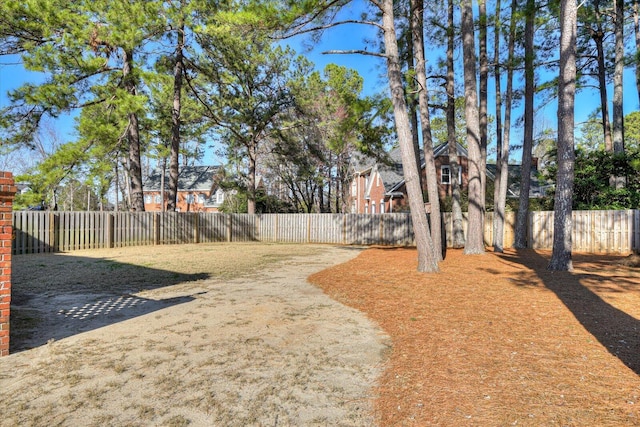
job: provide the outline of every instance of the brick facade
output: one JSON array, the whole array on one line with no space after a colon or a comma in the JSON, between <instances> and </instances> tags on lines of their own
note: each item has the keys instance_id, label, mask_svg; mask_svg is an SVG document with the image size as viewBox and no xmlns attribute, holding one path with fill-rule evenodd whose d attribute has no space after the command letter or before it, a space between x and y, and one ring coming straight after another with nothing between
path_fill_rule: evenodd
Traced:
<instances>
[{"instance_id":1,"label":"brick facade","mask_svg":"<svg viewBox=\"0 0 640 427\"><path fill-rule=\"evenodd\" d=\"M9 172L0 172L0 356L9 355L10 325L11 275L12 228L12 217L13 201L16 191L12 174Z\"/></svg>"}]
</instances>

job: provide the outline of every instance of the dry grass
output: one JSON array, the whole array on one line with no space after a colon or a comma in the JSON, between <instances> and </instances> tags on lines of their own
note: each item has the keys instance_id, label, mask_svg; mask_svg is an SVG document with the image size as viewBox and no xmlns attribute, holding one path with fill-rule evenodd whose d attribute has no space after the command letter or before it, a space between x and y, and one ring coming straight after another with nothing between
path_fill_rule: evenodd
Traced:
<instances>
[{"instance_id":1,"label":"dry grass","mask_svg":"<svg viewBox=\"0 0 640 427\"><path fill-rule=\"evenodd\" d=\"M549 254L531 251L465 256L459 251L449 251L438 275L416 273L417 257L414 249L379 249L364 251L358 258L314 275L310 279L336 299L365 312L389 334L393 342L393 351L378 387L377 416L381 426L423 425L518 425L607 426L640 425L640 270L618 264L622 257L574 256L574 273L547 272L545 268Z\"/></svg>"},{"instance_id":2,"label":"dry grass","mask_svg":"<svg viewBox=\"0 0 640 427\"><path fill-rule=\"evenodd\" d=\"M378 374L385 346L381 332L361 313L337 303L306 282L307 275L356 256L358 250L325 246L275 245L253 243L131 248L75 252L70 254L15 257L13 315L22 311L24 320L12 329L16 351L0 360L0 401L4 402L0 426L101 425L142 426L246 426L251 425L360 426L372 423L371 388Z\"/></svg>"},{"instance_id":3,"label":"dry grass","mask_svg":"<svg viewBox=\"0 0 640 427\"><path fill-rule=\"evenodd\" d=\"M29 306L39 300L41 310L55 295L75 296L132 293L149 301L173 301L160 310L126 318L115 316L102 328L56 341L1 359L0 389L6 425L319 425L370 426L369 392L361 378L376 375L379 360L388 360L377 386L375 412L379 426L457 426L461 425L600 426L640 425L640 272L632 257L574 256L574 273L552 273L545 270L549 253L528 251L465 257L460 251L449 251L439 274L417 274L415 249L374 248L345 263L313 275L310 279L333 298L364 312L391 336L392 348L370 342L374 331L354 312L317 296L322 292L290 279L330 251L325 247L287 245L236 244L133 248L55 255L16 257L14 290L23 314L12 331L20 339L41 320L54 318ZM265 274L277 262L279 267Z\"/></svg>"}]
</instances>

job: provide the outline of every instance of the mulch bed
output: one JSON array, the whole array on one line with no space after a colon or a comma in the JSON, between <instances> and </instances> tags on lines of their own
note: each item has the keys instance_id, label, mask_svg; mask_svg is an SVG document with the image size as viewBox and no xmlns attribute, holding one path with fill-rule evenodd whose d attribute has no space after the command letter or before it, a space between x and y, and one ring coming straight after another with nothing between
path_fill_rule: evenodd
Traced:
<instances>
[{"instance_id":1,"label":"mulch bed","mask_svg":"<svg viewBox=\"0 0 640 427\"><path fill-rule=\"evenodd\" d=\"M550 253L530 250L509 251L504 254L464 255L461 250L449 250L438 274L417 273L417 252L411 248L371 248L351 261L314 275L309 279L335 299L364 312L391 337L393 347L377 387L376 414L380 426L514 425L609 426L640 425L640 269L622 264L623 256L574 255L574 272L548 272L546 267Z\"/></svg>"}]
</instances>

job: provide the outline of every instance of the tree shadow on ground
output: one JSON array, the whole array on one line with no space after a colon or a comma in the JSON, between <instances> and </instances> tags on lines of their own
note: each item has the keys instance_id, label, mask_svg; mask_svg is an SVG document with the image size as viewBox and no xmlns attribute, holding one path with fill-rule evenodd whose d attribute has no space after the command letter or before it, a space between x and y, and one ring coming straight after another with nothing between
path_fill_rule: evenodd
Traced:
<instances>
[{"instance_id":1,"label":"tree shadow on ground","mask_svg":"<svg viewBox=\"0 0 640 427\"><path fill-rule=\"evenodd\" d=\"M123 263L103 258L90 258L58 254L13 256L11 313L10 322L10 352L14 353L43 345L52 340L57 340L141 316L193 300L195 295L167 294L167 299L160 295L152 299L137 295L141 291L149 291L198 280L206 279L211 276L205 273L187 274Z\"/></svg>"},{"instance_id":2,"label":"tree shadow on ground","mask_svg":"<svg viewBox=\"0 0 640 427\"><path fill-rule=\"evenodd\" d=\"M640 376L640 320L613 306L580 282L587 280L594 286L603 289L607 288L607 282L618 280L609 275L597 275L598 265L605 268L606 261L599 262L590 258L589 263L595 266L596 271L592 274L581 274L570 272L554 272L546 270L549 259L534 250L518 250L513 256L506 254L500 255L505 259L528 267L543 283L545 287L555 294L589 333L595 337L608 351ZM527 279L527 275L523 274L521 278L515 280L516 285L527 286L531 284L531 278ZM627 281L626 286L630 285L631 281Z\"/></svg>"}]
</instances>

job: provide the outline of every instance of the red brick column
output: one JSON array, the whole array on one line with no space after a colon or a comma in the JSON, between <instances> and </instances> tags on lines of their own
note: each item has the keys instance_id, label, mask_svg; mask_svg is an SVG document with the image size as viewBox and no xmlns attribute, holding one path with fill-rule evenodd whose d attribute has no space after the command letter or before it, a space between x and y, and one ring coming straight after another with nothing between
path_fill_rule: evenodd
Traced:
<instances>
[{"instance_id":1,"label":"red brick column","mask_svg":"<svg viewBox=\"0 0 640 427\"><path fill-rule=\"evenodd\" d=\"M12 173L8 172L0 172L0 356L4 356L9 354L9 347L10 333L9 326L11 293L11 270L12 236L12 206L16 190Z\"/></svg>"}]
</instances>

